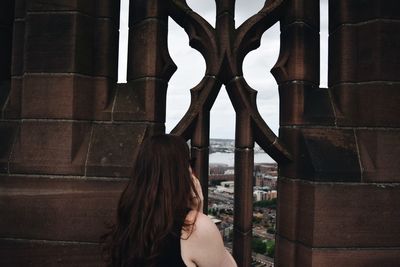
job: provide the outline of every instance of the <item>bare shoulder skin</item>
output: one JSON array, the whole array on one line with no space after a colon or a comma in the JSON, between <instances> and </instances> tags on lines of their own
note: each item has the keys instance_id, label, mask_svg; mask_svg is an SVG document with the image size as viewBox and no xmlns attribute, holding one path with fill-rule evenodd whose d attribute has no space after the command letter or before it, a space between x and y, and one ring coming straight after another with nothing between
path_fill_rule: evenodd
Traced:
<instances>
[{"instance_id":1,"label":"bare shoulder skin","mask_svg":"<svg viewBox=\"0 0 400 267\"><path fill-rule=\"evenodd\" d=\"M196 267L194 266L203 267L235 267L237 266L232 256L225 248L219 230L209 217L200 212L191 210L185 219L192 221L197 218L190 235L186 232L182 230L181 247L181 255L183 260L188 267Z\"/></svg>"}]
</instances>

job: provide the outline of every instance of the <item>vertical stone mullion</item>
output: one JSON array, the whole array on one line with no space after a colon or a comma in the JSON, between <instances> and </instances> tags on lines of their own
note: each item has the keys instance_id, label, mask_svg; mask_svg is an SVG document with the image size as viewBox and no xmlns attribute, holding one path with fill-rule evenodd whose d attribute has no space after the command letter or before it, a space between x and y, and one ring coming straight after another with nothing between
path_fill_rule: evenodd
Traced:
<instances>
[{"instance_id":1,"label":"vertical stone mullion","mask_svg":"<svg viewBox=\"0 0 400 267\"><path fill-rule=\"evenodd\" d=\"M234 208L234 228L233 251L233 255L237 262L238 266L250 266L252 261L252 249L251 245L252 237L253 196L253 181L254 159L254 139L251 124L251 117L246 110L236 107L235 153L235 180L234 191L235 195Z\"/></svg>"},{"instance_id":2,"label":"vertical stone mullion","mask_svg":"<svg viewBox=\"0 0 400 267\"><path fill-rule=\"evenodd\" d=\"M143 119L147 121L165 123L165 112L167 84L169 80L176 68L169 55L167 44L168 19L166 6L168 1L163 1L153 0L149 1L139 0L130 0L129 29L128 59L127 82L131 85L131 90L137 90L137 94L144 100L144 113L147 114Z\"/></svg>"},{"instance_id":3,"label":"vertical stone mullion","mask_svg":"<svg viewBox=\"0 0 400 267\"><path fill-rule=\"evenodd\" d=\"M325 117L331 115L329 112L330 104L327 92L319 92L319 66L320 62L319 27L319 0L302 0L300 1L288 1L288 6L286 12L281 21L281 49L278 61L271 71L275 77L279 85L280 103L280 125L294 125L315 124L315 120L321 121L321 117ZM321 104L315 105L316 102Z\"/></svg>"},{"instance_id":4,"label":"vertical stone mullion","mask_svg":"<svg viewBox=\"0 0 400 267\"><path fill-rule=\"evenodd\" d=\"M193 133L191 140L192 153L192 157L195 161L195 174L197 175L201 182L204 199L204 205L203 210L206 215L208 212L208 200L209 164L209 139L210 131L209 133L210 117L210 111L206 109L203 109L198 118Z\"/></svg>"}]
</instances>

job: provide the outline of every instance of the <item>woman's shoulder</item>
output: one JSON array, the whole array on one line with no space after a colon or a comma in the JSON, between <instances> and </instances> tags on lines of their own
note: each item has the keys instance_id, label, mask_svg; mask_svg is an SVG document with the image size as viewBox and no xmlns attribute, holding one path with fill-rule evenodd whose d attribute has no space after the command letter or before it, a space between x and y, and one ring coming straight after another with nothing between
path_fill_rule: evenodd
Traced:
<instances>
[{"instance_id":1,"label":"woman's shoulder","mask_svg":"<svg viewBox=\"0 0 400 267\"><path fill-rule=\"evenodd\" d=\"M220 232L214 222L206 215L201 212L195 211L190 211L186 218L192 225L191 229L182 235L182 239L187 241L189 241L185 243L191 244L198 248L203 246L205 250L211 248L210 243L219 248L224 248L224 247Z\"/></svg>"},{"instance_id":2,"label":"woman's shoulder","mask_svg":"<svg viewBox=\"0 0 400 267\"><path fill-rule=\"evenodd\" d=\"M186 217L186 221L190 224L192 224L191 231L188 232L183 234L183 238L193 235L198 238L203 238L201 239L213 237L216 233L218 238L219 234L219 233L218 229L214 223L208 216L201 212L199 212L195 210L190 210L192 211L189 211Z\"/></svg>"},{"instance_id":3,"label":"woman's shoulder","mask_svg":"<svg viewBox=\"0 0 400 267\"><path fill-rule=\"evenodd\" d=\"M181 254L184 261L187 266L203 266L212 267L216 266L221 267L232 266L236 266L236 265L231 255L226 251L219 231L213 221L206 215L200 212L194 211L190 211L185 219L193 223L192 231L190 233L186 233L181 240Z\"/></svg>"}]
</instances>

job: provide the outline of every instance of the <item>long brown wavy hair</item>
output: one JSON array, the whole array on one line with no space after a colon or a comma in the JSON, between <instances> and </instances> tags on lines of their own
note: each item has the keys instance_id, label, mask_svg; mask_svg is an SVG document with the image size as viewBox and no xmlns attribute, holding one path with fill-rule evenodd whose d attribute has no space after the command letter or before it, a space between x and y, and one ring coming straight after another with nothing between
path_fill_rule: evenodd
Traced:
<instances>
[{"instance_id":1,"label":"long brown wavy hair","mask_svg":"<svg viewBox=\"0 0 400 267\"><path fill-rule=\"evenodd\" d=\"M190 159L188 146L182 138L174 135L160 135L148 138L143 142L139 149L136 161L134 165L132 178L121 195L118 206L116 222L109 233L103 236L104 248L107 266L114 267L155 266L157 257L167 235L172 231L175 221L184 219L189 209L199 209L199 197L189 171L189 163ZM192 222L184 221L183 229L190 234Z\"/></svg>"}]
</instances>

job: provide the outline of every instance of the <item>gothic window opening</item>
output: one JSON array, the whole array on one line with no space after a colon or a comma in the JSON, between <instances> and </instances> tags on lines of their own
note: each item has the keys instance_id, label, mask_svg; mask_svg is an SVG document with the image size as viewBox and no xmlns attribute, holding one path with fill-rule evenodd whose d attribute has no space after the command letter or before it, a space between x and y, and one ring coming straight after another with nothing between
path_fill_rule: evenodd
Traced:
<instances>
[{"instance_id":1,"label":"gothic window opening","mask_svg":"<svg viewBox=\"0 0 400 267\"><path fill-rule=\"evenodd\" d=\"M120 11L119 34L119 38L118 61L118 83L126 83L127 77L126 79L127 73L128 44L129 22L129 0L120 0Z\"/></svg>"},{"instance_id":2,"label":"gothic window opening","mask_svg":"<svg viewBox=\"0 0 400 267\"><path fill-rule=\"evenodd\" d=\"M235 140L234 193L235 197L234 208L233 253L240 266L249 266L252 260L251 251L253 208L254 144L256 142L277 161L283 162L288 160L290 156L275 134L265 122L257 107L257 91L250 86L243 75L243 61L249 52L259 47L262 34L278 21L278 17L281 1L271 2L267 1L257 14L249 18L240 25L235 25L235 3L231 1L216 1L217 8L215 28L190 8L185 1L173 1L169 7L170 15L189 35L190 45L201 53L206 62L206 72L201 82L195 87L191 89L191 103L188 110L172 132L191 140L192 157L196 159L195 170L201 180L204 193L208 191L208 175L210 140L210 111L223 85L224 85L236 113L235 134ZM206 203L208 199L207 193L204 196Z\"/></svg>"},{"instance_id":3,"label":"gothic window opening","mask_svg":"<svg viewBox=\"0 0 400 267\"><path fill-rule=\"evenodd\" d=\"M320 88L327 88L328 86L328 29L329 13L328 8L329 10L328 0L320 0Z\"/></svg>"},{"instance_id":4,"label":"gothic window opening","mask_svg":"<svg viewBox=\"0 0 400 267\"><path fill-rule=\"evenodd\" d=\"M205 71L205 63L203 58L200 53L189 46L189 42L186 32L170 18L168 20L168 49L171 57L177 66L177 70L171 78L168 84L166 108L166 132L170 132L184 115L190 104L190 89L196 86L200 82L204 75Z\"/></svg>"}]
</instances>

